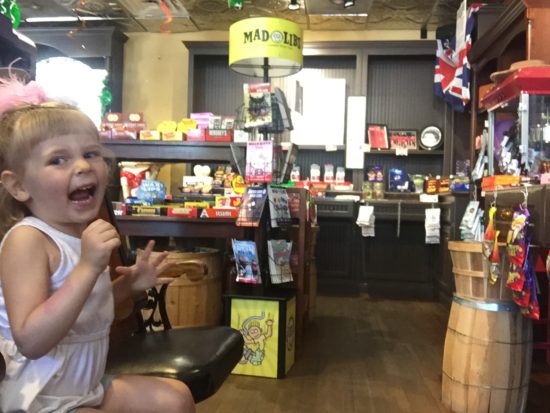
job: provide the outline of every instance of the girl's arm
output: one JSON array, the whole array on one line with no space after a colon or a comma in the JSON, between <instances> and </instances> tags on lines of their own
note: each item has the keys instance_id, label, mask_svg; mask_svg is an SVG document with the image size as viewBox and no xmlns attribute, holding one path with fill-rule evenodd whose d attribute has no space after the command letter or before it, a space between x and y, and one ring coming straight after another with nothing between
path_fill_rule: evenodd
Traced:
<instances>
[{"instance_id":1,"label":"girl's arm","mask_svg":"<svg viewBox=\"0 0 550 413\"><path fill-rule=\"evenodd\" d=\"M167 252L152 254L155 243L152 239L143 251L139 254L134 265L128 267L122 266L116 266L115 271L121 275L113 281L113 292L115 303L119 303L131 297L135 294L146 290L158 284L171 283L175 278L167 277L159 277L170 265L166 260Z\"/></svg>"},{"instance_id":2,"label":"girl's arm","mask_svg":"<svg viewBox=\"0 0 550 413\"><path fill-rule=\"evenodd\" d=\"M50 277L59 264L60 255L57 246L43 233L33 227L20 227L11 232L4 244L0 257L0 274L12 335L21 353L31 359L38 358L46 354L65 337L77 318L97 279L107 265L112 249L119 245L120 241L114 227L105 221L97 220L88 226L82 234L82 253L80 261L58 290L49 296Z\"/></svg>"}]
</instances>

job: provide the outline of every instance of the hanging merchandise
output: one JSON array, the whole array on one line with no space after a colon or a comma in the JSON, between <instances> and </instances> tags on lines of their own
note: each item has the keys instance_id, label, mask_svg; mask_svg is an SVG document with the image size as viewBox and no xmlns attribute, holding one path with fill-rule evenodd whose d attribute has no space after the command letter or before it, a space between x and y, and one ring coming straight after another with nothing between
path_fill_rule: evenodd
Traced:
<instances>
[{"instance_id":1,"label":"hanging merchandise","mask_svg":"<svg viewBox=\"0 0 550 413\"><path fill-rule=\"evenodd\" d=\"M528 233L528 229L530 214L527 208L527 202L526 201L514 211L513 218L510 228L507 235L506 246L509 262L509 272L507 286L514 291L514 302L520 307L523 314L530 318L539 319L540 315L540 309L537 296L538 292L538 288L535 270L535 256L530 253L531 249L530 240Z\"/></svg>"},{"instance_id":2,"label":"hanging merchandise","mask_svg":"<svg viewBox=\"0 0 550 413\"><path fill-rule=\"evenodd\" d=\"M483 246L483 253L486 259L490 260L493 249L493 245L495 242L496 237L494 225L494 216L497 210L495 205L492 205L488 212L488 219L487 226L485 231L483 241L484 239Z\"/></svg>"},{"instance_id":3,"label":"hanging merchandise","mask_svg":"<svg viewBox=\"0 0 550 413\"><path fill-rule=\"evenodd\" d=\"M524 290L525 276L524 267L527 255L528 246L526 232L527 224L529 216L529 212L526 207L521 207L514 212L512 223L507 235L506 246L509 259L509 270L507 284L513 291L520 292Z\"/></svg>"},{"instance_id":4,"label":"hanging merchandise","mask_svg":"<svg viewBox=\"0 0 550 413\"><path fill-rule=\"evenodd\" d=\"M538 301L538 297L539 289L535 269L534 259L535 253L533 253L526 259L525 272L525 282L523 291L519 294L515 293L516 298L515 299L516 304L520 305L523 314L528 317L537 320L540 318L540 307Z\"/></svg>"},{"instance_id":5,"label":"hanging merchandise","mask_svg":"<svg viewBox=\"0 0 550 413\"><path fill-rule=\"evenodd\" d=\"M483 232L482 229L481 219L483 215L483 210L479 206L479 201L470 201L466 209L460 224L460 229L461 239L465 241L481 241Z\"/></svg>"},{"instance_id":6,"label":"hanging merchandise","mask_svg":"<svg viewBox=\"0 0 550 413\"><path fill-rule=\"evenodd\" d=\"M441 208L429 208L425 210L425 231L426 235L425 240L426 244L440 244L440 226Z\"/></svg>"},{"instance_id":7,"label":"hanging merchandise","mask_svg":"<svg viewBox=\"0 0 550 413\"><path fill-rule=\"evenodd\" d=\"M359 210L358 217L356 221L356 224L361 227L362 237L375 237L375 223L374 206L366 205L360 205Z\"/></svg>"},{"instance_id":8,"label":"hanging merchandise","mask_svg":"<svg viewBox=\"0 0 550 413\"><path fill-rule=\"evenodd\" d=\"M493 247L490 258L490 281L491 285L494 285L498 279L500 275L500 266L501 260L498 243L498 239L500 231L496 230L495 233L495 238L493 243Z\"/></svg>"}]
</instances>

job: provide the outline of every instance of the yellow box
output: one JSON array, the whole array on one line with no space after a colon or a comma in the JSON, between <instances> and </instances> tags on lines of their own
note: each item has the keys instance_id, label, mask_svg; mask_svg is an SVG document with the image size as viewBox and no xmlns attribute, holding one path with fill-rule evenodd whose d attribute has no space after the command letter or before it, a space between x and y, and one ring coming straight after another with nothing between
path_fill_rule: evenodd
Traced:
<instances>
[{"instance_id":1,"label":"yellow box","mask_svg":"<svg viewBox=\"0 0 550 413\"><path fill-rule=\"evenodd\" d=\"M139 134L139 139L142 140L152 140L156 141L161 139L160 134L160 132L156 130L141 130Z\"/></svg>"},{"instance_id":2,"label":"yellow box","mask_svg":"<svg viewBox=\"0 0 550 413\"><path fill-rule=\"evenodd\" d=\"M174 131L172 132L163 132L161 135L163 141L182 141L184 140L184 136L183 132L179 131Z\"/></svg>"},{"instance_id":3,"label":"yellow box","mask_svg":"<svg viewBox=\"0 0 550 413\"><path fill-rule=\"evenodd\" d=\"M226 310L226 323L241 332L245 342L242 358L232 371L233 374L237 374L276 378L283 378L294 364L295 358L295 335L296 301L294 292L290 291L276 295L268 296L256 296L233 294L224 295Z\"/></svg>"}]
</instances>

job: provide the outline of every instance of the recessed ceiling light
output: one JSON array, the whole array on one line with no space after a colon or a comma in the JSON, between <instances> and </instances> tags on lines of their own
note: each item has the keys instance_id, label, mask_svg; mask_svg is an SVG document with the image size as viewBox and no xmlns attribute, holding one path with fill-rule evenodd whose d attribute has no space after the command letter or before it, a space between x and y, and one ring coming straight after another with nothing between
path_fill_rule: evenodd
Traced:
<instances>
[{"instance_id":1,"label":"recessed ceiling light","mask_svg":"<svg viewBox=\"0 0 550 413\"><path fill-rule=\"evenodd\" d=\"M289 4L288 5L288 9L291 10L296 10L300 9L300 4L298 0L290 0Z\"/></svg>"},{"instance_id":2,"label":"recessed ceiling light","mask_svg":"<svg viewBox=\"0 0 550 413\"><path fill-rule=\"evenodd\" d=\"M345 0L344 3L344 8L348 8L354 6L355 4L355 0Z\"/></svg>"}]
</instances>

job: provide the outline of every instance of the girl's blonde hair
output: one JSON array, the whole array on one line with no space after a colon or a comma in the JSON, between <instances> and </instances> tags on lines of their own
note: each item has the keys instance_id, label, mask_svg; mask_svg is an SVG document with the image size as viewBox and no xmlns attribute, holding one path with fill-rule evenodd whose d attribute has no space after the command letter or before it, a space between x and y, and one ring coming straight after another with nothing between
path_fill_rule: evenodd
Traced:
<instances>
[{"instance_id":1,"label":"girl's blonde hair","mask_svg":"<svg viewBox=\"0 0 550 413\"><path fill-rule=\"evenodd\" d=\"M24 170L24 163L29 157L32 150L37 144L54 137L72 134L88 134L95 137L99 140L98 129L89 117L73 106L57 103L47 102L42 104L21 106L5 112L0 115L0 171L9 170L22 174ZM17 201L0 184L0 240L11 227L29 213L25 205Z\"/></svg>"}]
</instances>

